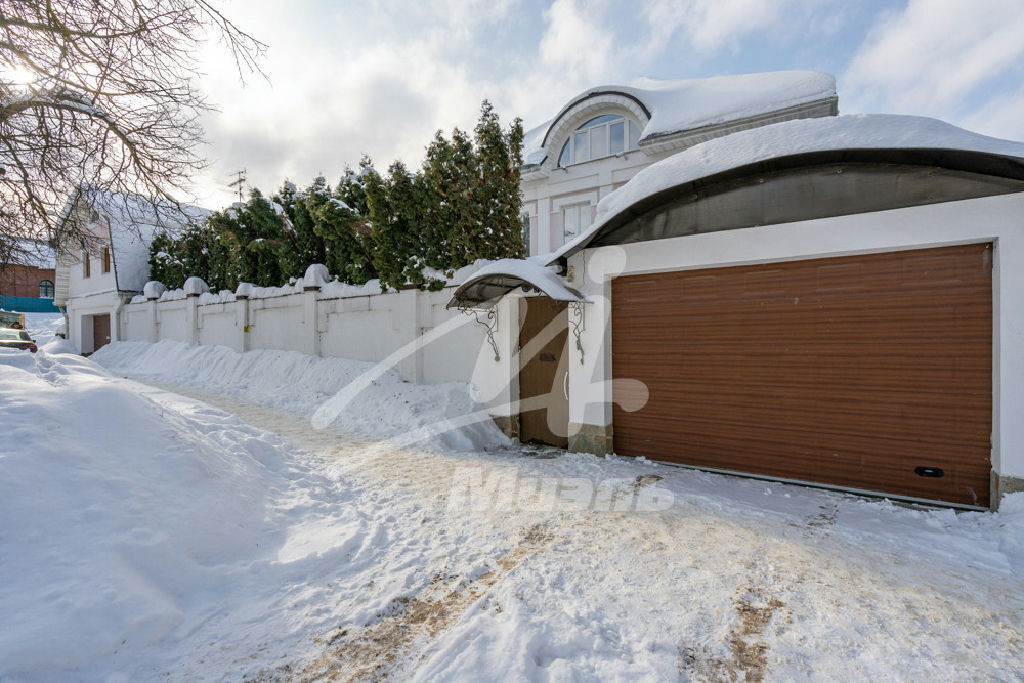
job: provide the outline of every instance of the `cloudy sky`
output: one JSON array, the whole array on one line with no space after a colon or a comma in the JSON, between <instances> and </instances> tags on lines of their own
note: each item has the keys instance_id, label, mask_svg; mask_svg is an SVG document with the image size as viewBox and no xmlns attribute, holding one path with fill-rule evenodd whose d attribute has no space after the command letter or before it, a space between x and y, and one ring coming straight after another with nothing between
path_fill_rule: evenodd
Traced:
<instances>
[{"instance_id":1,"label":"cloudy sky","mask_svg":"<svg viewBox=\"0 0 1024 683\"><path fill-rule=\"evenodd\" d=\"M640 76L683 78L792 69L822 70L837 76L841 113L882 112L934 116L991 136L1024 139L1024 0L637 0L417 0L226 0L225 10L240 26L269 45L264 67L269 81L249 77L244 87L223 50L211 44L203 55L207 76L203 85L220 111L207 118L209 173L198 181L196 193L202 203L214 209L232 200L227 186L233 172L244 167L251 184L272 192L286 177L303 186L321 172L332 182L366 152L381 169L398 157L413 167L421 162L425 145L437 129L472 128L482 99L490 99L505 121L519 115L528 129L550 118L570 97L594 85L627 83Z\"/></svg>"}]
</instances>

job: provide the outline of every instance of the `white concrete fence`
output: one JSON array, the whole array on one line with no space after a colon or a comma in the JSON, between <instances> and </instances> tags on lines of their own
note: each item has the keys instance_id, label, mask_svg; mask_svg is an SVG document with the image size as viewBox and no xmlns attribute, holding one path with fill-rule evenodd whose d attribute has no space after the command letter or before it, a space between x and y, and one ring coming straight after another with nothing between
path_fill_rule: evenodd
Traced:
<instances>
[{"instance_id":1,"label":"white concrete fence","mask_svg":"<svg viewBox=\"0 0 1024 683\"><path fill-rule=\"evenodd\" d=\"M317 273L312 266L298 286L263 290L244 284L233 294L210 294L203 280L191 277L182 290L167 293L159 283L147 283L145 293L122 307L116 320L116 335L119 340L156 342L170 339L192 344L225 345L239 352L260 349L292 350L308 354L387 363L409 382L469 381L479 388L505 385L510 374L508 353L497 360L484 328L458 310L445 310L452 293L451 287L433 293L414 289L385 293L336 295L337 291L361 291L357 288L339 287L313 275L326 274L326 268ZM487 403L499 397L491 395L479 397Z\"/></svg>"}]
</instances>

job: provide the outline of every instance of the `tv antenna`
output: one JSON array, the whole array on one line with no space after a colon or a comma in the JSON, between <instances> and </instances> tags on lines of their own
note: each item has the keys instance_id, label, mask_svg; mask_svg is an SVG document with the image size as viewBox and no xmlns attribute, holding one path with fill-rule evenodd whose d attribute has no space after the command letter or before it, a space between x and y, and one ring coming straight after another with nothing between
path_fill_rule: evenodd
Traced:
<instances>
[{"instance_id":1,"label":"tv antenna","mask_svg":"<svg viewBox=\"0 0 1024 683\"><path fill-rule=\"evenodd\" d=\"M239 202L244 202L244 188L246 181L246 169L243 168L235 172L236 179L228 184L229 187L237 188Z\"/></svg>"}]
</instances>

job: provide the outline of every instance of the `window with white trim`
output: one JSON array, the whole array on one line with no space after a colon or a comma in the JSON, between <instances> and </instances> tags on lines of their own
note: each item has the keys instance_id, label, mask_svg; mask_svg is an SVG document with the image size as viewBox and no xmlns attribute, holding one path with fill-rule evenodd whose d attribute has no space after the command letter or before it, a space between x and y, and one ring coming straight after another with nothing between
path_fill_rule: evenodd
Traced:
<instances>
[{"instance_id":1,"label":"window with white trim","mask_svg":"<svg viewBox=\"0 0 1024 683\"><path fill-rule=\"evenodd\" d=\"M621 115L609 114L590 119L577 128L564 143L559 156L558 166L562 167L618 154L637 149L640 136L640 128L637 123Z\"/></svg>"},{"instance_id":2,"label":"window with white trim","mask_svg":"<svg viewBox=\"0 0 1024 683\"><path fill-rule=\"evenodd\" d=\"M562 211L563 217L563 242L567 242L579 235L583 229L589 226L591 222L591 208L589 203L563 207Z\"/></svg>"}]
</instances>

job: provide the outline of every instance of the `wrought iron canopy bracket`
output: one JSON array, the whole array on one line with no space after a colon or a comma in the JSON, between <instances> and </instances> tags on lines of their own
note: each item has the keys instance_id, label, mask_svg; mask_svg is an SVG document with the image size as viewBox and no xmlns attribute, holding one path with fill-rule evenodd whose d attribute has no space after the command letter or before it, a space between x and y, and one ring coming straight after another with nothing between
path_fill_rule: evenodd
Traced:
<instances>
[{"instance_id":1,"label":"wrought iron canopy bracket","mask_svg":"<svg viewBox=\"0 0 1024 683\"><path fill-rule=\"evenodd\" d=\"M458 309L465 315L473 317L475 322L484 327L487 340L493 349L495 362L500 362L500 354L495 335L497 331L498 318L496 309L492 308L482 311L467 306L463 306ZM483 320L481 317L481 312L483 315Z\"/></svg>"},{"instance_id":2,"label":"wrought iron canopy bracket","mask_svg":"<svg viewBox=\"0 0 1024 683\"><path fill-rule=\"evenodd\" d=\"M584 302L578 301L570 301L568 304L569 322L570 328L575 339L575 345L580 354L580 363L584 365L584 349L582 343L582 335L585 330L585 313Z\"/></svg>"}]
</instances>

